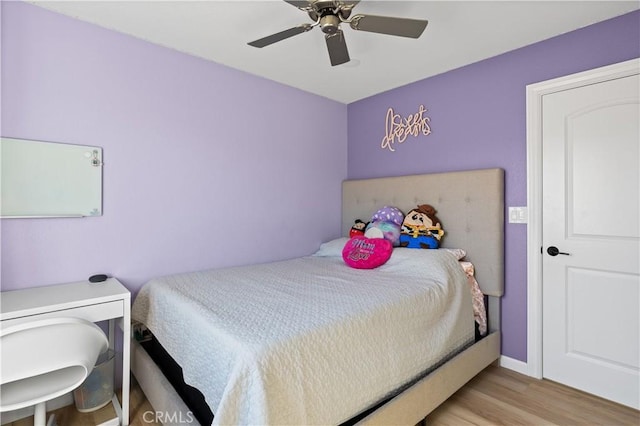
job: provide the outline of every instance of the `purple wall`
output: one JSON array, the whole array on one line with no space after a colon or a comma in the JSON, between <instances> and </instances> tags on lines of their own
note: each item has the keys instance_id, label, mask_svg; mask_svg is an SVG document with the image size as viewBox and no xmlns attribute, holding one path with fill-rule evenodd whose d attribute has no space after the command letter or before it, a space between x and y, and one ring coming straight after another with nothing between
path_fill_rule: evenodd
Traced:
<instances>
[{"instance_id":1,"label":"purple wall","mask_svg":"<svg viewBox=\"0 0 640 426\"><path fill-rule=\"evenodd\" d=\"M313 252L321 242L340 235L341 182L347 174L346 105L57 14L23 2L2 2L2 136L100 146L105 150L103 217L76 219L2 219L2 290L82 280L95 273L113 274L134 292L151 277L170 273L288 258ZM336 127L333 138L311 132L319 115Z\"/></svg>"},{"instance_id":2,"label":"purple wall","mask_svg":"<svg viewBox=\"0 0 640 426\"><path fill-rule=\"evenodd\" d=\"M348 178L363 178L496 167L505 168L506 206L526 206L526 113L525 85L634 58L640 57L640 11L632 13L554 38L362 100L348 106ZM506 289L502 304L503 355L526 362L527 317L526 242L526 225L507 224L505 241ZM415 138L410 137L393 152L379 148L385 132L384 121L389 106L404 117L415 112L421 103L428 109L432 135Z\"/></svg>"}]
</instances>

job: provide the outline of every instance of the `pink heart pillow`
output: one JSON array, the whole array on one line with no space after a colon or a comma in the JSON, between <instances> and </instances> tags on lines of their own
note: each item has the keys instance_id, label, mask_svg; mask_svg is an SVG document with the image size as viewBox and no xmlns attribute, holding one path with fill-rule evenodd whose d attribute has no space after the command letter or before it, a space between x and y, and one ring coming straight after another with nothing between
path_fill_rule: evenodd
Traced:
<instances>
[{"instance_id":1,"label":"pink heart pillow","mask_svg":"<svg viewBox=\"0 0 640 426\"><path fill-rule=\"evenodd\" d=\"M343 259L348 266L359 269L373 269L387 262L390 257L393 250L393 246L391 242L383 238L369 238L362 236L355 236L348 240L343 249L342 254Z\"/></svg>"}]
</instances>

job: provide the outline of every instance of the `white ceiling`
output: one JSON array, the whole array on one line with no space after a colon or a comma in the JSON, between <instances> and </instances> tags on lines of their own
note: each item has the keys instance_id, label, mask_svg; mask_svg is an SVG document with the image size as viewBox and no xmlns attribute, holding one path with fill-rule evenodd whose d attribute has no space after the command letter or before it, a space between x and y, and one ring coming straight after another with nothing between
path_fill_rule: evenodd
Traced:
<instances>
[{"instance_id":1,"label":"white ceiling","mask_svg":"<svg viewBox=\"0 0 640 426\"><path fill-rule=\"evenodd\" d=\"M348 25L342 25L352 61L336 67L330 65L323 34L318 28L260 49L248 46L247 42L311 21L305 13L281 0L249 1L245 0L227 1L83 1L30 1L37 5L160 45L203 58L276 81L344 103L348 103L530 44L638 9L640 1L539 1L400 1L363 0L354 8L354 13L426 19L430 22L420 39L410 39L352 30Z\"/></svg>"}]
</instances>

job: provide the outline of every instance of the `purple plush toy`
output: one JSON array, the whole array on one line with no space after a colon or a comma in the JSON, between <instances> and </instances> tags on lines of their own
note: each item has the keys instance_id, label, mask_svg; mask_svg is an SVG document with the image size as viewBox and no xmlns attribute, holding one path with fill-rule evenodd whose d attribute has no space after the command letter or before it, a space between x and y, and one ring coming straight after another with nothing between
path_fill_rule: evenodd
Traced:
<instances>
[{"instance_id":1,"label":"purple plush toy","mask_svg":"<svg viewBox=\"0 0 640 426\"><path fill-rule=\"evenodd\" d=\"M369 238L383 238L391 242L395 246L399 246L400 230L404 219L404 215L398 208L391 206L385 206L373 215L371 221L367 226L364 235Z\"/></svg>"}]
</instances>

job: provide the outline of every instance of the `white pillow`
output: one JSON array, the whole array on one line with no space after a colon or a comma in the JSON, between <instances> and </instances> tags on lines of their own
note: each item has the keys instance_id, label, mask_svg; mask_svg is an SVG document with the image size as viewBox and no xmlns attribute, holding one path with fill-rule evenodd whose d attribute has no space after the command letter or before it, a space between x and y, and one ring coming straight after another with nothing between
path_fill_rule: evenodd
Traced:
<instances>
[{"instance_id":1,"label":"white pillow","mask_svg":"<svg viewBox=\"0 0 640 426\"><path fill-rule=\"evenodd\" d=\"M418 249L399 247L395 247L391 257L387 263L379 268L382 269L399 268L410 268L414 266L422 267L426 261L441 263L444 265L447 264L451 267L455 267L459 262L459 260L447 250L437 249ZM460 255L460 252L453 252Z\"/></svg>"},{"instance_id":2,"label":"white pillow","mask_svg":"<svg viewBox=\"0 0 640 426\"><path fill-rule=\"evenodd\" d=\"M319 250L312 255L314 256L327 257L331 257L335 256L342 257L342 251L345 245L349 239L348 237L341 237L321 244Z\"/></svg>"},{"instance_id":3,"label":"white pillow","mask_svg":"<svg viewBox=\"0 0 640 426\"><path fill-rule=\"evenodd\" d=\"M439 248L439 250L444 250L454 255L457 259L458 260L462 260L466 255L466 251L462 249L456 248Z\"/></svg>"}]
</instances>

